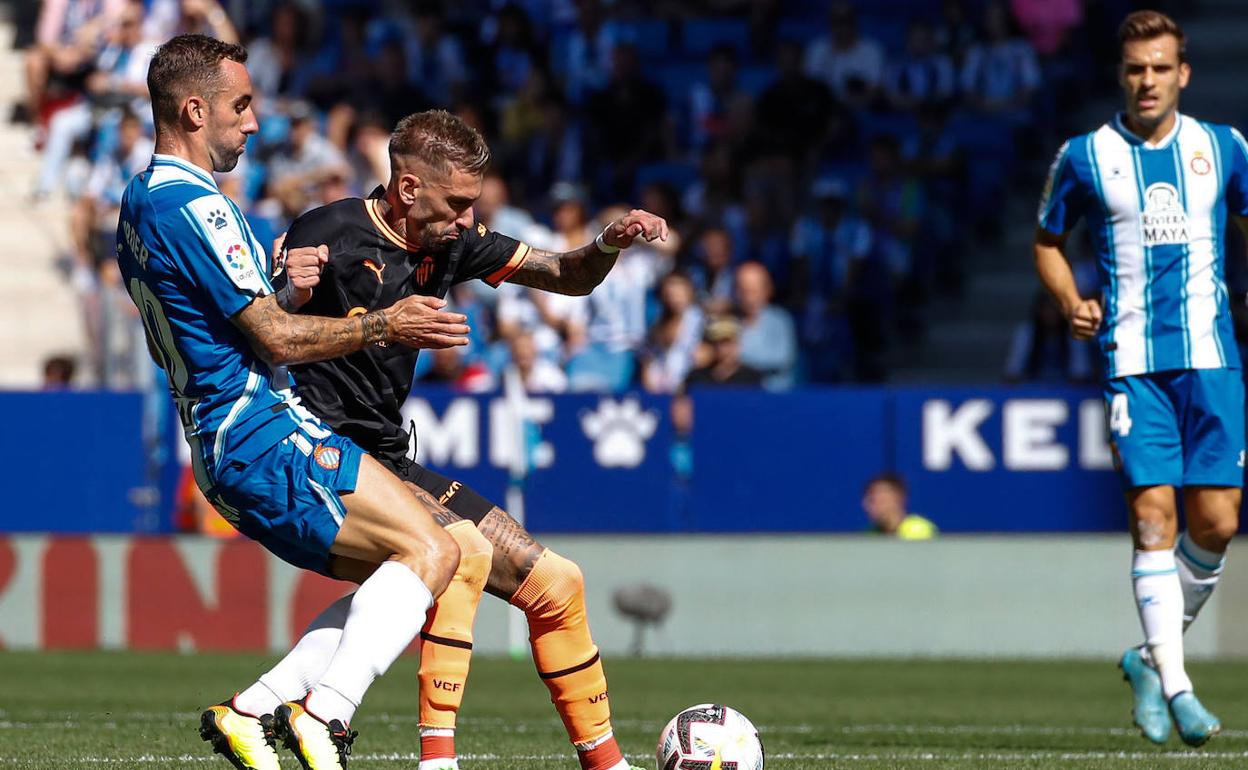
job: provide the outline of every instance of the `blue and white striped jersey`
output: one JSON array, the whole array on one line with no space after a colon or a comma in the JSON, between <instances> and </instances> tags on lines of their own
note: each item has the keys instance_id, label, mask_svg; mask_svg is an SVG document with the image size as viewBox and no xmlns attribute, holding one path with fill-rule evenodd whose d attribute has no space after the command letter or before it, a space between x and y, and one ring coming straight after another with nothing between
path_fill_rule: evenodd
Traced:
<instances>
[{"instance_id":1,"label":"blue and white striped jersey","mask_svg":"<svg viewBox=\"0 0 1248 770\"><path fill-rule=\"evenodd\" d=\"M253 351L245 335L229 320L256 298L271 293L266 255L238 208L220 192L210 174L178 157L156 154L149 167L131 180L122 198L117 237L117 257L124 282L141 315L152 350L166 373L192 455L195 478L203 490L211 487L223 460L247 462L290 435L304 420L316 420L291 397L284 368L273 371Z\"/></svg>"},{"instance_id":2,"label":"blue and white striped jersey","mask_svg":"<svg viewBox=\"0 0 1248 770\"><path fill-rule=\"evenodd\" d=\"M1073 138L1062 146L1049 174L1039 211L1039 226L1056 236L1068 231L1085 216L1097 254L1105 324L1098 338L1107 378L1178 369L1240 368L1241 364L1234 338L1225 278L1225 246L1223 238L1228 214L1248 216L1248 144L1237 129L1178 115L1174 129L1156 145L1145 142L1125 128L1121 114L1094 132Z\"/></svg>"}]
</instances>

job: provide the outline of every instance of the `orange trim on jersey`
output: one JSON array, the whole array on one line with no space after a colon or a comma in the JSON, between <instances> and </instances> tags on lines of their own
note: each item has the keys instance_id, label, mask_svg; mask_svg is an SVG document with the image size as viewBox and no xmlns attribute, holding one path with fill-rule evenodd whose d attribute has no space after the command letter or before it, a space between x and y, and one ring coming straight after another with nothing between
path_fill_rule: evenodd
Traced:
<instances>
[{"instance_id":1,"label":"orange trim on jersey","mask_svg":"<svg viewBox=\"0 0 1248 770\"><path fill-rule=\"evenodd\" d=\"M410 252L416 252L420 250L418 246L407 241L404 237L400 235L386 222L384 217L377 209L378 200L374 199L366 199L365 206L367 211L374 224L380 233L394 244Z\"/></svg>"},{"instance_id":2,"label":"orange trim on jersey","mask_svg":"<svg viewBox=\"0 0 1248 770\"><path fill-rule=\"evenodd\" d=\"M492 287L496 287L515 273L523 264L527 258L531 250L528 244L520 243L513 255L506 264L485 278L484 281Z\"/></svg>"}]
</instances>

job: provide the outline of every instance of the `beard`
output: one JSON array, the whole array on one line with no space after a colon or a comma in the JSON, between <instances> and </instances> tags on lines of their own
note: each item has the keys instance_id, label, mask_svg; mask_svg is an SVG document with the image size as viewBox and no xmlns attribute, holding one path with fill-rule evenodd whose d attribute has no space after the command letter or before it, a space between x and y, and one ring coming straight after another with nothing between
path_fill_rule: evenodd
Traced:
<instances>
[{"instance_id":1,"label":"beard","mask_svg":"<svg viewBox=\"0 0 1248 770\"><path fill-rule=\"evenodd\" d=\"M423 252L437 255L441 255L447 253L455 246L459 239L457 230L456 237L452 239L442 239L440 234L429 232L422 234L418 242Z\"/></svg>"},{"instance_id":2,"label":"beard","mask_svg":"<svg viewBox=\"0 0 1248 770\"><path fill-rule=\"evenodd\" d=\"M233 170L237 165L241 157L241 153L237 153L231 149L223 153L215 152L210 153L213 169L217 173L227 173Z\"/></svg>"}]
</instances>

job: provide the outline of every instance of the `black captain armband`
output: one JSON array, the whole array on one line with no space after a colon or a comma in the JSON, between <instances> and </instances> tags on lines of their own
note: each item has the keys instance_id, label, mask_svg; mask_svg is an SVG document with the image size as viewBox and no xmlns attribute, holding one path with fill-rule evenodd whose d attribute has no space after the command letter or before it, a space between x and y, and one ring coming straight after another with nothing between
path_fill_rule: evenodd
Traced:
<instances>
[{"instance_id":1,"label":"black captain armband","mask_svg":"<svg viewBox=\"0 0 1248 770\"><path fill-rule=\"evenodd\" d=\"M290 313L296 312L298 308L294 305L293 289L294 291L293 282L289 280L276 292L276 301L282 309Z\"/></svg>"}]
</instances>

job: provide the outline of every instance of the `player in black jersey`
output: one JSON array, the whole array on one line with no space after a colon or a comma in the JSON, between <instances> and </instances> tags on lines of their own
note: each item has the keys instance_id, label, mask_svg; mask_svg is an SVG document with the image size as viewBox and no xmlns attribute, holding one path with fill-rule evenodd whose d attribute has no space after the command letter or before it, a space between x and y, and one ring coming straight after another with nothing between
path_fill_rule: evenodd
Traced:
<instances>
[{"instance_id":1,"label":"player in black jersey","mask_svg":"<svg viewBox=\"0 0 1248 770\"><path fill-rule=\"evenodd\" d=\"M400 410L410 391L418 350L395 345L375 345L341 359L291 368L303 405L393 470L423 502L431 506L461 547L461 567L421 633L420 721L423 770L457 769L453 737L471 652L471 625L483 588L526 612L535 662L585 770L628 769L612 733L605 675L585 617L583 576L576 564L541 546L516 520L473 490L408 459L409 439ZM479 133L445 111L412 114L397 125L390 142L391 179L369 199L346 199L306 213L290 226L285 247L320 246L321 275L311 298L298 312L339 317L374 312L412 294L443 298L454 284L478 278L495 287L505 281L565 294L586 295L610 272L619 251L637 239L667 239L667 223L651 213L635 210L608 225L594 243L564 254L545 252L489 229L474 220L472 205L479 195L489 151ZM298 656L299 647L270 674L302 669L298 676L315 681L316 656ZM282 293L286 274L274 278L275 289ZM448 344L466 344L466 340L448 337Z\"/></svg>"}]
</instances>

